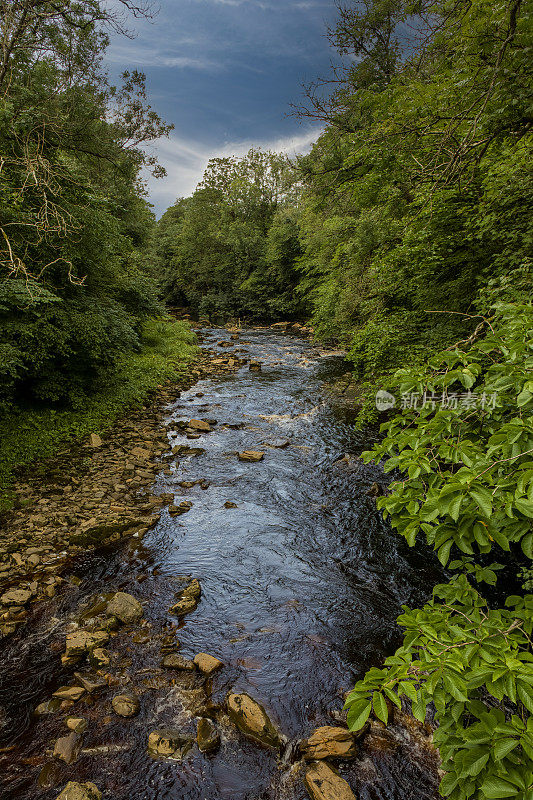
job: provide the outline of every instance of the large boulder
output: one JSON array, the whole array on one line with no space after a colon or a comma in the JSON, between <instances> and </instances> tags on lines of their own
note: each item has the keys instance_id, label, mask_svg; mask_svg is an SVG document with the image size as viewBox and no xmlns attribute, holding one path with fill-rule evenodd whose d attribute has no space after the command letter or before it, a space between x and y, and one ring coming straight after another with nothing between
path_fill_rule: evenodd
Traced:
<instances>
[{"instance_id":1,"label":"large boulder","mask_svg":"<svg viewBox=\"0 0 533 800\"><path fill-rule=\"evenodd\" d=\"M345 759L354 758L357 754L357 747L355 738L351 732L345 728L325 726L317 729L313 733L307 740L303 740L300 745L300 749L303 756L306 760L318 760L332 758Z\"/></svg>"},{"instance_id":2,"label":"large boulder","mask_svg":"<svg viewBox=\"0 0 533 800\"><path fill-rule=\"evenodd\" d=\"M227 698L226 704L228 712L230 718L240 731L255 741L268 746L278 747L282 741L279 733L273 724L262 705L245 693L239 694L230 693Z\"/></svg>"},{"instance_id":3,"label":"large boulder","mask_svg":"<svg viewBox=\"0 0 533 800\"><path fill-rule=\"evenodd\" d=\"M143 614L143 609L139 601L130 594L122 592L117 592L108 604L107 609L107 615L114 616L124 624L132 623L142 618Z\"/></svg>"},{"instance_id":4,"label":"large boulder","mask_svg":"<svg viewBox=\"0 0 533 800\"><path fill-rule=\"evenodd\" d=\"M56 800L102 800L102 794L94 784L90 782L84 783L83 784L71 781L69 781Z\"/></svg>"},{"instance_id":5,"label":"large boulder","mask_svg":"<svg viewBox=\"0 0 533 800\"><path fill-rule=\"evenodd\" d=\"M189 751L193 745L193 740L189 737L184 736L181 732L173 729L161 729L153 731L149 734L148 743L148 751L150 755L157 757L164 757L176 760L181 760Z\"/></svg>"},{"instance_id":6,"label":"large boulder","mask_svg":"<svg viewBox=\"0 0 533 800\"><path fill-rule=\"evenodd\" d=\"M347 782L336 773L332 768L322 761L318 761L311 764L308 768L304 777L304 784L312 800L357 800L354 794L351 790Z\"/></svg>"}]
</instances>

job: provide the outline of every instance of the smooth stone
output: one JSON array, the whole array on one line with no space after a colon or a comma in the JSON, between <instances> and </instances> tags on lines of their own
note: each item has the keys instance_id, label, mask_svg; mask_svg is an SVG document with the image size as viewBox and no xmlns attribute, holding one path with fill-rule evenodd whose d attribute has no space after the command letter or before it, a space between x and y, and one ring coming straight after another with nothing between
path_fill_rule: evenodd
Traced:
<instances>
[{"instance_id":1,"label":"smooth stone","mask_svg":"<svg viewBox=\"0 0 533 800\"><path fill-rule=\"evenodd\" d=\"M355 738L350 731L344 728L338 727L323 726L315 730L310 737L300 743L300 749L305 760L318 760L330 758L348 759L353 758L357 755L357 747Z\"/></svg>"},{"instance_id":2,"label":"smooth stone","mask_svg":"<svg viewBox=\"0 0 533 800\"><path fill-rule=\"evenodd\" d=\"M335 772L332 768L322 761L318 761L311 764L307 770L304 779L304 784L312 800L357 800L348 783Z\"/></svg>"},{"instance_id":3,"label":"smooth stone","mask_svg":"<svg viewBox=\"0 0 533 800\"><path fill-rule=\"evenodd\" d=\"M122 717L132 717L139 713L140 709L140 704L139 700L135 695L129 694L123 694L121 695L116 695L112 700L112 707L116 714Z\"/></svg>"},{"instance_id":4,"label":"smooth stone","mask_svg":"<svg viewBox=\"0 0 533 800\"><path fill-rule=\"evenodd\" d=\"M197 741L198 747L201 752L211 752L219 746L220 742L220 735L213 721L207 718L202 718L198 721L197 730Z\"/></svg>"},{"instance_id":5,"label":"smooth stone","mask_svg":"<svg viewBox=\"0 0 533 800\"><path fill-rule=\"evenodd\" d=\"M198 653L193 660L200 672L207 676L211 675L223 666L223 662L211 655L204 653Z\"/></svg>"},{"instance_id":6,"label":"smooth stone","mask_svg":"<svg viewBox=\"0 0 533 800\"><path fill-rule=\"evenodd\" d=\"M183 616L192 612L196 609L198 604L196 599L193 597L185 597L180 600L169 609L169 613L170 613L176 616Z\"/></svg>"},{"instance_id":7,"label":"smooth stone","mask_svg":"<svg viewBox=\"0 0 533 800\"><path fill-rule=\"evenodd\" d=\"M102 794L93 782L87 782L82 784L77 782L69 781L56 800L102 800Z\"/></svg>"},{"instance_id":8,"label":"smooth stone","mask_svg":"<svg viewBox=\"0 0 533 800\"><path fill-rule=\"evenodd\" d=\"M227 698L226 705L230 718L241 732L259 743L278 748L281 742L280 735L271 721L262 705L245 693L239 694L230 693Z\"/></svg>"},{"instance_id":9,"label":"smooth stone","mask_svg":"<svg viewBox=\"0 0 533 800\"><path fill-rule=\"evenodd\" d=\"M160 729L150 732L148 739L148 752L153 756L159 756L169 758L176 760L181 760L189 751L192 748L193 742L192 738L184 736L181 732L174 729Z\"/></svg>"},{"instance_id":10,"label":"smooth stone","mask_svg":"<svg viewBox=\"0 0 533 800\"><path fill-rule=\"evenodd\" d=\"M206 432L211 432L211 427L207 421L191 419L188 424L188 427L194 430Z\"/></svg>"},{"instance_id":11,"label":"smooth stone","mask_svg":"<svg viewBox=\"0 0 533 800\"><path fill-rule=\"evenodd\" d=\"M135 622L142 618L143 614L143 609L139 601L130 594L122 592L117 592L107 606L107 615L117 617L122 623L127 624Z\"/></svg>"}]
</instances>

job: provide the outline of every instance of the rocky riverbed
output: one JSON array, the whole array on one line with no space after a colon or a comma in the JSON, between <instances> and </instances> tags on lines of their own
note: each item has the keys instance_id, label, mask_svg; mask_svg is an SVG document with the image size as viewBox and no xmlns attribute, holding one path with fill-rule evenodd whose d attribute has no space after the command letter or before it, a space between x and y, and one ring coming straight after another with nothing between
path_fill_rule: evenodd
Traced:
<instances>
[{"instance_id":1,"label":"rocky riverbed","mask_svg":"<svg viewBox=\"0 0 533 800\"><path fill-rule=\"evenodd\" d=\"M352 506L355 492L359 515L379 538L387 535L374 512L371 494L383 482L379 471L359 463L349 429L320 397L323 364L335 365L334 356L282 331L207 331L207 349L187 387L165 387L142 409L127 416L104 436L96 435L25 477L17 487L18 508L7 516L0 537L0 627L4 654L0 696L2 798L49 800L114 800L168 797L195 800L271 800L436 797L437 763L429 731L400 711L389 729L373 719L358 737L348 732L341 700L360 669L371 665L394 642L394 609L417 589L412 566L390 545L383 565L375 560L384 552L361 553L360 533L336 526L337 512ZM360 661L350 653L354 646L338 598L354 620L366 612L367 637ZM392 564L399 589L377 585L368 570L380 570L390 584ZM360 557L351 569L348 550L356 541ZM327 531L337 531L338 542L320 543ZM294 385L296 393L283 405L283 393ZM302 524L314 533L300 538Z\"/></svg>"}]
</instances>

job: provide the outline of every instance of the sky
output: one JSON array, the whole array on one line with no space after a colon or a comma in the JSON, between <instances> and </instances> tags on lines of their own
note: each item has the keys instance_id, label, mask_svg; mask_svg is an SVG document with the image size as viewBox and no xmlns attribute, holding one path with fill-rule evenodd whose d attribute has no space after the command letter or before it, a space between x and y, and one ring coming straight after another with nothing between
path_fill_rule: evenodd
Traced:
<instances>
[{"instance_id":1,"label":"sky","mask_svg":"<svg viewBox=\"0 0 533 800\"><path fill-rule=\"evenodd\" d=\"M295 117L290 105L303 102L303 85L328 75L334 54L327 41L326 28L336 17L335 0L159 0L158 12L153 21L130 19L128 25L137 35L132 39L113 35L106 57L106 65L111 78L116 81L123 70L135 68L145 72L151 105L166 121L176 126L169 138L159 140L150 146L168 172L165 179L148 179L149 198L158 216L179 197L191 195L200 180L209 158L226 155L244 155L252 146L284 151L292 155L307 151L320 132L320 125L309 120L302 122Z\"/></svg>"}]
</instances>

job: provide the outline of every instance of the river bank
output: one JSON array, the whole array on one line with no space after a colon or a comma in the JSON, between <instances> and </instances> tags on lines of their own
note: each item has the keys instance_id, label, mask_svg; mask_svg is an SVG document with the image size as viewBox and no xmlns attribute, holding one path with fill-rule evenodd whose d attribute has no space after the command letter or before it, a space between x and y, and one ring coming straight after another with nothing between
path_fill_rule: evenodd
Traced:
<instances>
[{"instance_id":1,"label":"river bank","mask_svg":"<svg viewBox=\"0 0 533 800\"><path fill-rule=\"evenodd\" d=\"M334 406L324 387L339 370L342 359L295 337L264 329L244 331L205 330L206 357L200 381L188 389L164 389L150 405L65 457L43 487L37 475L17 488L34 503L14 512L10 521L11 542L18 536L24 547L9 554L9 587L30 593L8 604L3 652L0 703L4 751L0 756L6 798L52 800L71 779L81 800L81 785L93 781L106 800L159 797L221 800L336 798L343 796L404 798L415 784L420 798L435 797L436 764L426 731L408 727L401 714L388 732L375 720L359 746L346 731L341 699L363 668L379 661L398 639L393 620L400 604L423 592L430 566L419 560L412 564L379 519L367 490L384 479L377 467L364 467L356 455L364 442L355 439L345 408ZM245 699L259 728L247 731L239 712Z\"/></svg>"}]
</instances>

